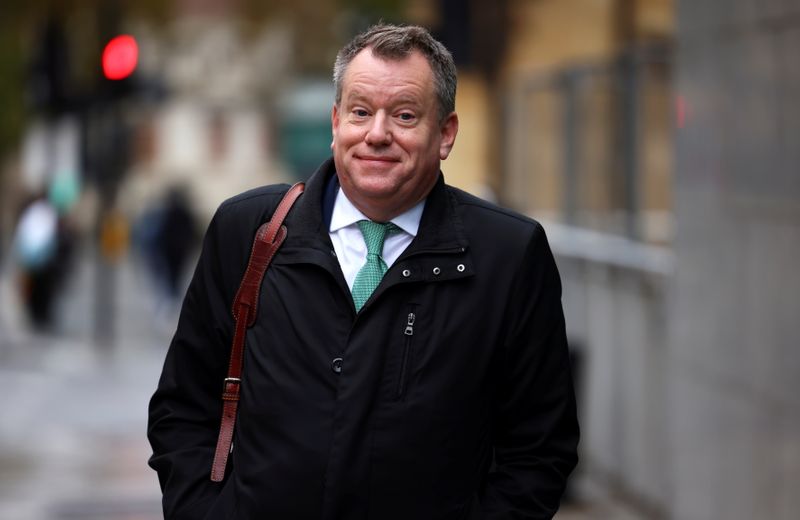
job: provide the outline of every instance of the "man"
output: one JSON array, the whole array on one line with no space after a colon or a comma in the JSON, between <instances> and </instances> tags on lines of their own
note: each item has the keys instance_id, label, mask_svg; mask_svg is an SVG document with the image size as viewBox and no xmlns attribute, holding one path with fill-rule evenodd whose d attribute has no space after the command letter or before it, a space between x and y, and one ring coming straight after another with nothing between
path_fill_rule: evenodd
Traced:
<instances>
[{"instance_id":1,"label":"man","mask_svg":"<svg viewBox=\"0 0 800 520\"><path fill-rule=\"evenodd\" d=\"M438 165L451 151L459 127L454 107L456 81L453 60L445 48L421 28L380 25L355 38L338 55L334 71L336 98L332 113L333 158L319 167L287 218L288 237L265 274L256 323L247 333L241 401L227 476L222 483L210 482L209 475L221 414L220 389L226 374L233 324L229 308L246 266L255 229L268 219L287 187L275 186L253 190L223 203L212 221L150 411L149 437L155 453L149 462L159 473L167 519L483 519L552 518L576 459L578 431L560 298L560 280L543 231L538 223L445 185ZM364 281L372 276L376 289Z\"/></svg>"}]
</instances>

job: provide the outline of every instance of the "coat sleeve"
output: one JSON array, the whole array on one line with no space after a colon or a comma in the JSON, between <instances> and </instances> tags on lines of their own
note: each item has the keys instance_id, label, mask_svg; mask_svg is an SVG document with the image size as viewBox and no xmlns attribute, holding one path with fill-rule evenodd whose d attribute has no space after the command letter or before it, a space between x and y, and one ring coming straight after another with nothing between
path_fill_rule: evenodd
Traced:
<instances>
[{"instance_id":1,"label":"coat sleeve","mask_svg":"<svg viewBox=\"0 0 800 520\"><path fill-rule=\"evenodd\" d=\"M238 281L246 265L248 251L245 234L226 217L224 204L213 217L203 242L202 251L183 304L176 332L171 342L158 386L149 404L148 437L154 452L148 464L157 471L163 494L164 519L197 519L217 517L209 511L228 506L220 503L228 493L223 491L227 482L216 483L210 482L210 471L220 423L222 382L226 374L233 324L230 306Z\"/></svg>"},{"instance_id":2,"label":"coat sleeve","mask_svg":"<svg viewBox=\"0 0 800 520\"><path fill-rule=\"evenodd\" d=\"M482 518L486 520L537 519L550 519L556 512L569 475L577 463L577 448L579 432L561 299L561 283L554 259L541 226L537 223L516 278L514 291L508 304L506 337L503 352L501 385L498 390L495 415L494 438L495 466L489 474L481 502Z\"/></svg>"}]
</instances>

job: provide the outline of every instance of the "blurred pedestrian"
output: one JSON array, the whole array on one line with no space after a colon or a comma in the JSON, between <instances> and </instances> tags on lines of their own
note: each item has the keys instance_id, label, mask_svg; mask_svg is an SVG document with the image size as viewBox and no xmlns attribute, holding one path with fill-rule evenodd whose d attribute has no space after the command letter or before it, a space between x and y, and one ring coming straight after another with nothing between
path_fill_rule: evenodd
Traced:
<instances>
[{"instance_id":1,"label":"blurred pedestrian","mask_svg":"<svg viewBox=\"0 0 800 520\"><path fill-rule=\"evenodd\" d=\"M20 274L19 281L22 298L32 325L37 329L44 330L51 328L53 324L53 306L59 289L63 282L71 260L72 239L67 222L48 199L41 197L34 197L21 211L13 239L13 247Z\"/></svg>"},{"instance_id":2,"label":"blurred pedestrian","mask_svg":"<svg viewBox=\"0 0 800 520\"><path fill-rule=\"evenodd\" d=\"M197 244L197 236L195 218L192 212L185 192L180 187L174 187L168 192L156 240L157 246L163 258L164 282L167 293L174 302L181 296L181 284L187 263Z\"/></svg>"},{"instance_id":3,"label":"blurred pedestrian","mask_svg":"<svg viewBox=\"0 0 800 520\"><path fill-rule=\"evenodd\" d=\"M358 36L339 52L334 69L336 97L332 112L333 158L321 164L285 221L289 234L265 275L254 325L247 331L243 376L226 378L234 327L231 306L248 262L254 232L271 214L288 187L268 185L224 202L212 220L150 410L149 435L154 454L149 461L160 477L166 519L470 519L552 518L576 461L578 430L557 270L542 227L536 222L446 185L439 168L453 147L459 124L455 110L456 69L450 53L423 28L379 25ZM230 459L225 473L208 479L219 435L223 385L227 402L240 401L232 452L223 440L220 460Z\"/></svg>"},{"instance_id":4,"label":"blurred pedestrian","mask_svg":"<svg viewBox=\"0 0 800 520\"><path fill-rule=\"evenodd\" d=\"M181 186L171 186L159 203L146 209L136 222L135 237L137 244L143 255L145 263L155 282L157 295L156 309L157 317L168 316L173 308L177 306L183 294L183 285L189 261L195 253L198 243L196 220L185 189Z\"/></svg>"}]
</instances>

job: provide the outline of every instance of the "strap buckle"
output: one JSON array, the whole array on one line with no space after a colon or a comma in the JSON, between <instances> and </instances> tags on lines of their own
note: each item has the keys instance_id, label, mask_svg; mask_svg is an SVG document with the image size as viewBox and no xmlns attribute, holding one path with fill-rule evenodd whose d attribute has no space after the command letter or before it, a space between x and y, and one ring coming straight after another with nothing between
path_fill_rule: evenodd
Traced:
<instances>
[{"instance_id":1,"label":"strap buckle","mask_svg":"<svg viewBox=\"0 0 800 520\"><path fill-rule=\"evenodd\" d=\"M227 400L238 401L240 391L241 379L233 377L225 377L223 385L223 400Z\"/></svg>"}]
</instances>

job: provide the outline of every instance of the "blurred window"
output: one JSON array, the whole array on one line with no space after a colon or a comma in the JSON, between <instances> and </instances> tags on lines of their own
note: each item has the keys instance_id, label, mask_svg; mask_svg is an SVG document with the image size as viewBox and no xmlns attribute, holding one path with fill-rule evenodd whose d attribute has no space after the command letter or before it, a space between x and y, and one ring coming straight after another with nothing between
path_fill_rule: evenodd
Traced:
<instances>
[{"instance_id":1,"label":"blurred window","mask_svg":"<svg viewBox=\"0 0 800 520\"><path fill-rule=\"evenodd\" d=\"M668 45L629 50L616 59L607 62L566 67L549 74L525 78L520 81L521 87L511 103L508 121L508 167L507 198L516 208L540 217L656 243L668 243L671 238L671 169L672 125L671 54Z\"/></svg>"}]
</instances>

